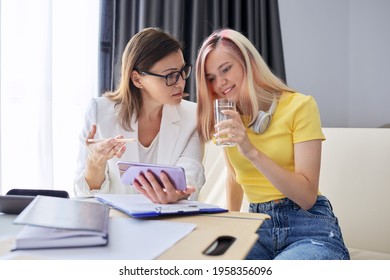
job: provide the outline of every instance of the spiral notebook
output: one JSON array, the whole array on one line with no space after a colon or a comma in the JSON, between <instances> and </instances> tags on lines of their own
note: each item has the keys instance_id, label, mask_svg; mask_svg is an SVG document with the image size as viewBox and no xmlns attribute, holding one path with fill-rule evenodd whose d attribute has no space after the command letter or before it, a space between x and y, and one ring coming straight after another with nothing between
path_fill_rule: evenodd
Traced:
<instances>
[{"instance_id":1,"label":"spiral notebook","mask_svg":"<svg viewBox=\"0 0 390 280\"><path fill-rule=\"evenodd\" d=\"M23 224L25 225L17 237L14 246L13 250L24 249L82 247L107 245L108 241L109 207L101 203L82 201L64 198L44 196L39 195L18 215L14 221L15 224Z\"/></svg>"}]
</instances>

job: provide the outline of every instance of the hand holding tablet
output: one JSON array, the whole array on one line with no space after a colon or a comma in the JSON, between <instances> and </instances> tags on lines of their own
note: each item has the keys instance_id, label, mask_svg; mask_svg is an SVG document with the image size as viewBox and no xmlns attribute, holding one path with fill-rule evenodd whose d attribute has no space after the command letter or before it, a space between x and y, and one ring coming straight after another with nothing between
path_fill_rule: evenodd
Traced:
<instances>
[{"instance_id":1,"label":"hand holding tablet","mask_svg":"<svg viewBox=\"0 0 390 280\"><path fill-rule=\"evenodd\" d=\"M153 164L122 162L117 163L119 170L120 174L122 183L126 185L131 185L136 178L141 174L145 174L148 171L152 173L161 186L164 186L160 179L160 173L163 172L167 175L175 189L178 190L183 191L187 189L186 183L185 172L182 167L166 165Z\"/></svg>"}]
</instances>

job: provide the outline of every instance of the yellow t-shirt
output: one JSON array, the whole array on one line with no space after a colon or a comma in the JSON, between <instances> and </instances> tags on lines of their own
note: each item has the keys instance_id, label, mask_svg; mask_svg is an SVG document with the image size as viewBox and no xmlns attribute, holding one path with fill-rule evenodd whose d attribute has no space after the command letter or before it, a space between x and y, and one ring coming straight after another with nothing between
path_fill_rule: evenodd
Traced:
<instances>
[{"instance_id":1,"label":"yellow t-shirt","mask_svg":"<svg viewBox=\"0 0 390 280\"><path fill-rule=\"evenodd\" d=\"M322 131L319 111L316 103L313 97L304 95L300 93L291 93L285 92L281 96L269 128L262 134L257 134L253 132L251 128L247 128L247 133L250 140L256 148L265 154L278 164L284 168L291 171L295 171L294 160L294 144L297 143L317 139L326 140ZM236 173L237 182L241 185L250 203L260 203L286 197L278 189L274 187L264 175L260 172L244 157L239 153L237 147L226 147L227 155ZM244 124L249 124L245 117L242 117Z\"/></svg>"}]
</instances>

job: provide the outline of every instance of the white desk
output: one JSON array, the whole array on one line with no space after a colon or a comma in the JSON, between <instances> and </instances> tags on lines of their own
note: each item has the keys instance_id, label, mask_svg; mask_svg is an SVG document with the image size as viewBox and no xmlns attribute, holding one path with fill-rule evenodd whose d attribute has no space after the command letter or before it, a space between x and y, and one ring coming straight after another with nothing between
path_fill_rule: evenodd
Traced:
<instances>
[{"instance_id":1,"label":"white desk","mask_svg":"<svg viewBox=\"0 0 390 280\"><path fill-rule=\"evenodd\" d=\"M225 213L209 215L180 216L161 218L157 219L178 222L197 223L196 229L162 254L158 259L181 259L185 260L204 259L214 260L231 259L244 259L258 237L256 231L261 224L269 216L260 214L250 213L229 212ZM17 215L7 215L0 213L0 259L8 253L9 253L16 235L21 230L22 226L12 224ZM236 239L223 255L213 256L202 254L219 236L231 236ZM117 216L128 217L117 210L111 210L110 216ZM27 254L26 259L29 258Z\"/></svg>"}]
</instances>

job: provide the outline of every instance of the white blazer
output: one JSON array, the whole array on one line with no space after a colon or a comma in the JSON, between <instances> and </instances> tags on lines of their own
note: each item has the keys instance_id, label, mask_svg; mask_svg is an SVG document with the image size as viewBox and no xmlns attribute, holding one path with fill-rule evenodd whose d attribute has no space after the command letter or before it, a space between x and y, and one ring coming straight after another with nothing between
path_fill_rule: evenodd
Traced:
<instances>
[{"instance_id":1,"label":"white blazer","mask_svg":"<svg viewBox=\"0 0 390 280\"><path fill-rule=\"evenodd\" d=\"M205 181L204 169L202 163L204 151L204 147L201 143L196 128L196 103L184 100L178 105L164 105L163 109L159 135L157 162L159 164L182 166L185 169L187 184L196 188L197 192L191 195L190 199L197 199L198 193ZM105 97L92 98L86 113L84 125L79 138L79 144L78 166L76 172L76 178L74 182L74 191L76 196L89 196L95 193L134 193L137 191L131 186L123 185L120 180L119 172L117 166L117 161L139 162L139 155L138 142L133 142L127 143L127 149L120 159L114 158L108 161L106 165L105 181L99 190L90 190L85 178L85 170L88 153L85 142L86 137L93 124L97 125L97 131L94 138L109 138L122 135L126 138L131 138L138 139L138 122L133 121L132 125L133 131L124 130L119 124L117 116L117 110L114 102Z\"/></svg>"}]
</instances>

